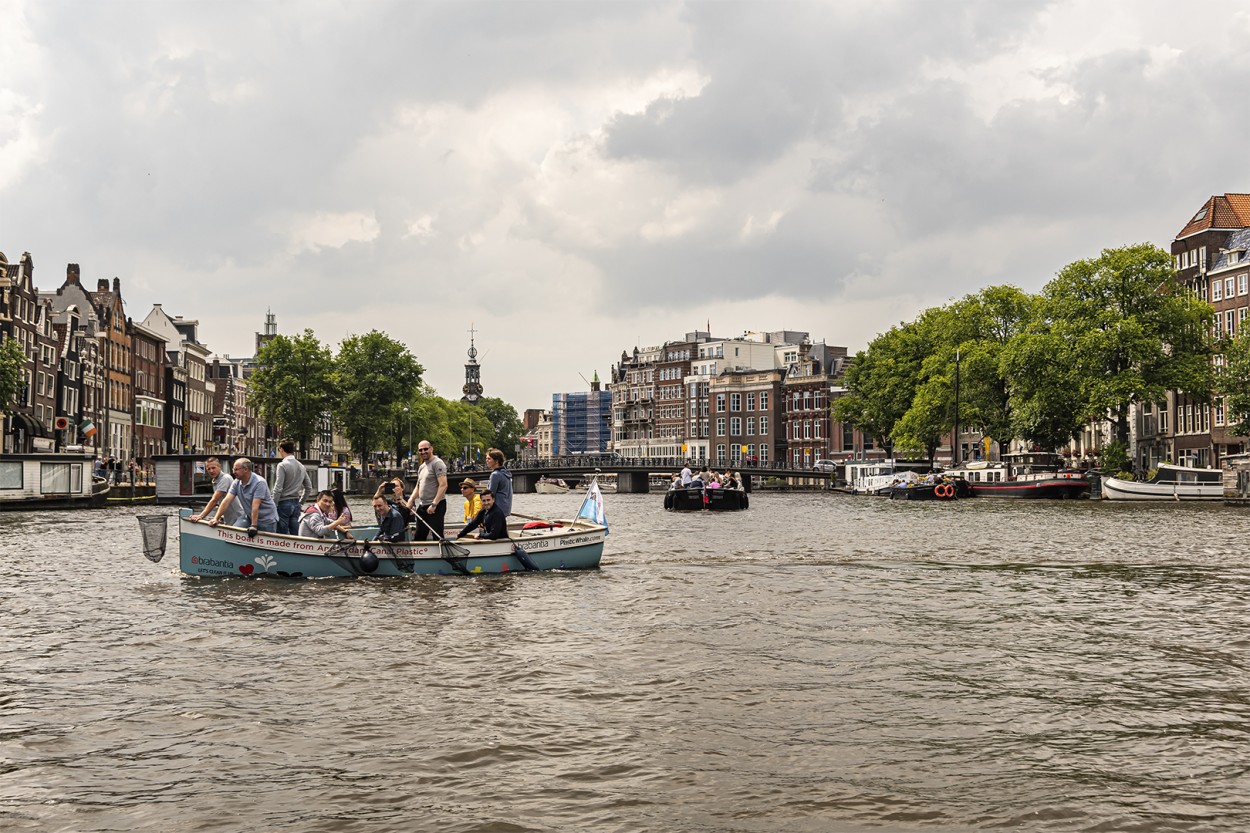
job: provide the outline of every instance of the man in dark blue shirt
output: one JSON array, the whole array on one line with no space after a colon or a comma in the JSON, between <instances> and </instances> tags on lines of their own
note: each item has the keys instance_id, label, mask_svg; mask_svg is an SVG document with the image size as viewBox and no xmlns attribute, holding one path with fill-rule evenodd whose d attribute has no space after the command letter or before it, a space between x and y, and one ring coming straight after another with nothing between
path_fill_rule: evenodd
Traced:
<instances>
[{"instance_id":1,"label":"man in dark blue shirt","mask_svg":"<svg viewBox=\"0 0 1250 833\"><path fill-rule=\"evenodd\" d=\"M485 489L481 494L482 508L469 523L465 525L456 537L463 538L470 532L480 526L482 530L478 535L479 539L495 540L508 537L506 517L499 507L492 492Z\"/></svg>"},{"instance_id":2,"label":"man in dark blue shirt","mask_svg":"<svg viewBox=\"0 0 1250 833\"><path fill-rule=\"evenodd\" d=\"M407 530L406 525L399 511L382 496L378 495L373 498L372 505L378 520L379 530L377 535L373 540L393 543L407 541Z\"/></svg>"}]
</instances>

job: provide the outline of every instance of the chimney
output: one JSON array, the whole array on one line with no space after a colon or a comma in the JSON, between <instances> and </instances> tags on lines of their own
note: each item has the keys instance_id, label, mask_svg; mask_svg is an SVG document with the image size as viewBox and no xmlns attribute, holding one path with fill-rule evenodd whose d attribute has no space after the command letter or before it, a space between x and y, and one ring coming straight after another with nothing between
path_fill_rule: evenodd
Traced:
<instances>
[{"instance_id":1,"label":"chimney","mask_svg":"<svg viewBox=\"0 0 1250 833\"><path fill-rule=\"evenodd\" d=\"M67 265L66 284L80 285L80 269L78 264L72 263Z\"/></svg>"},{"instance_id":2,"label":"chimney","mask_svg":"<svg viewBox=\"0 0 1250 833\"><path fill-rule=\"evenodd\" d=\"M112 290L114 294L120 295L120 279L117 277L113 277Z\"/></svg>"},{"instance_id":3,"label":"chimney","mask_svg":"<svg viewBox=\"0 0 1250 833\"><path fill-rule=\"evenodd\" d=\"M109 292L109 283L107 279L98 279L97 288L97 292Z\"/></svg>"}]
</instances>

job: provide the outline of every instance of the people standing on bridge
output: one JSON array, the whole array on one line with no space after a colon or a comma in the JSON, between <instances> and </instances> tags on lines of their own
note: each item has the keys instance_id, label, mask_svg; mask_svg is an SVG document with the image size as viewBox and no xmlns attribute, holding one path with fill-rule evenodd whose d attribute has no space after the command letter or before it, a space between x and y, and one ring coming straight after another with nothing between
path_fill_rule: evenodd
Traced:
<instances>
[{"instance_id":1,"label":"people standing on bridge","mask_svg":"<svg viewBox=\"0 0 1250 833\"><path fill-rule=\"evenodd\" d=\"M417 452L421 461L418 469L417 484L406 504L417 516L415 540L424 541L432 532L436 539L443 539L446 510L447 465L435 455L431 443L427 440L422 440L418 445Z\"/></svg>"},{"instance_id":2,"label":"people standing on bridge","mask_svg":"<svg viewBox=\"0 0 1250 833\"><path fill-rule=\"evenodd\" d=\"M511 473L505 469L505 458L503 452L497 448L489 448L486 455L486 463L491 472L487 489L493 494L494 504L505 517L511 514L513 496L512 479Z\"/></svg>"}]
</instances>

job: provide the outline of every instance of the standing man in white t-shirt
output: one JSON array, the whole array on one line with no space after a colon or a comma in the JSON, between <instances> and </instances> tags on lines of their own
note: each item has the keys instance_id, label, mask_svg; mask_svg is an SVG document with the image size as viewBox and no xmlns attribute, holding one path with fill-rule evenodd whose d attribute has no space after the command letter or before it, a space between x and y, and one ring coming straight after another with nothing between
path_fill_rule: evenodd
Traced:
<instances>
[{"instance_id":1,"label":"standing man in white t-shirt","mask_svg":"<svg viewBox=\"0 0 1250 833\"><path fill-rule=\"evenodd\" d=\"M418 445L417 452L421 462L417 474L417 483L407 503L417 517L414 541L427 540L431 531L438 540L444 538L444 524L446 512L447 466L439 457L435 456L431 443L427 440L423 440Z\"/></svg>"}]
</instances>

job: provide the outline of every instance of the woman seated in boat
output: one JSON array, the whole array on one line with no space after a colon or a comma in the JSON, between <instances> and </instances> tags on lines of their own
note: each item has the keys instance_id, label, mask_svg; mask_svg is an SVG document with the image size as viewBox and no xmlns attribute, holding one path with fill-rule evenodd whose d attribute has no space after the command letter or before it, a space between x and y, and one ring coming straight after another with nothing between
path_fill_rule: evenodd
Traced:
<instances>
[{"instance_id":1,"label":"woman seated in boat","mask_svg":"<svg viewBox=\"0 0 1250 833\"><path fill-rule=\"evenodd\" d=\"M335 500L333 492L324 490L319 493L315 502L309 511L302 515L298 531L299 537L322 538L339 538L338 533L342 531L345 537L352 538L351 533L347 531L350 527L350 515L341 515L330 517L335 510Z\"/></svg>"},{"instance_id":2,"label":"woman seated in boat","mask_svg":"<svg viewBox=\"0 0 1250 833\"><path fill-rule=\"evenodd\" d=\"M468 524L455 536L459 539L465 537L476 528L481 527L477 538L487 540L494 540L508 537L506 517L495 503L494 495L488 488L480 493L482 508Z\"/></svg>"}]
</instances>

